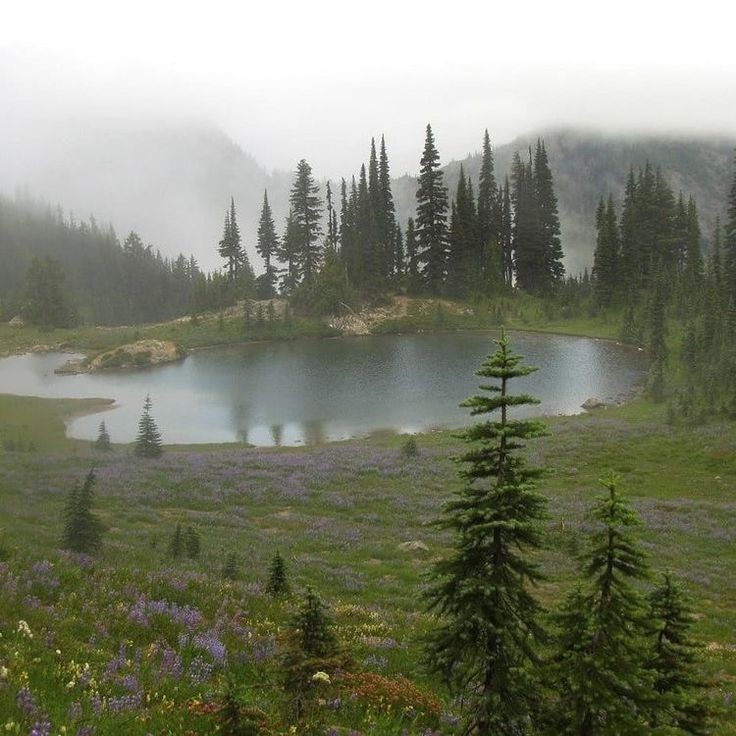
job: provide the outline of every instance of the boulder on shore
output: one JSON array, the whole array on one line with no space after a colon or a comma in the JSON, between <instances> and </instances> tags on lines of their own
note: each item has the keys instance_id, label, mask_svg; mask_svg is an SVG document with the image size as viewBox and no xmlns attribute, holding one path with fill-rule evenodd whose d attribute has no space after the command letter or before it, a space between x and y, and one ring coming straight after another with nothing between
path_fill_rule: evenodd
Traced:
<instances>
[{"instance_id":1,"label":"boulder on shore","mask_svg":"<svg viewBox=\"0 0 736 736\"><path fill-rule=\"evenodd\" d=\"M606 408L606 403L600 399L593 397L589 398L581 405L583 409L590 410L602 408Z\"/></svg>"}]
</instances>

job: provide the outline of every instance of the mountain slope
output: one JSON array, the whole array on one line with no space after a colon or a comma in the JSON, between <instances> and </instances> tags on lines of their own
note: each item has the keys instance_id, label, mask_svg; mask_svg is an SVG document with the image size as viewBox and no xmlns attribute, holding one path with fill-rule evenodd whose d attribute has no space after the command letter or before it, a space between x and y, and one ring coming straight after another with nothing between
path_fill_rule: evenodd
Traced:
<instances>
[{"instance_id":1,"label":"mountain slope","mask_svg":"<svg viewBox=\"0 0 736 736\"><path fill-rule=\"evenodd\" d=\"M0 141L0 154L5 164L0 169L0 190L10 191L17 185L27 185L33 195L62 205L85 218L92 212L99 222L111 222L122 236L135 228L147 242L154 243L164 254L193 253L205 269L221 265L216 250L229 197L235 196L243 236L256 271L261 268L254 246L264 187L268 188L277 228L281 231L287 212L291 172L267 172L249 154L218 130L194 126L129 128L121 125L104 130L87 128L21 145L16 141ZM629 167L643 166L647 160L661 167L675 190L694 194L702 214L704 235L709 238L717 215L723 213L730 175L732 150L736 140L689 137L609 135L571 129L546 131L521 137L495 149L497 178L509 173L513 152L527 150L541 134L545 139L557 187L568 270L575 274L591 264L595 236L593 225L595 210L599 197L611 191L620 202ZM404 175L393 182L399 220L403 225L414 210L415 178ZM447 185L454 191L461 161L452 161L445 167ZM466 171L477 181L480 158L477 153L462 161ZM338 201L339 183L332 187Z\"/></svg>"}]
</instances>

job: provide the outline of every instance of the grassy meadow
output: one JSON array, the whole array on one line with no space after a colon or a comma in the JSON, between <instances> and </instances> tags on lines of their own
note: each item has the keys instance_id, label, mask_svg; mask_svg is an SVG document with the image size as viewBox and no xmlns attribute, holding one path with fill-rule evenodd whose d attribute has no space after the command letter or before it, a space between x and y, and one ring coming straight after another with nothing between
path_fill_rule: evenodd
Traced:
<instances>
[{"instance_id":1,"label":"grassy meadow","mask_svg":"<svg viewBox=\"0 0 736 736\"><path fill-rule=\"evenodd\" d=\"M63 416L90 408L78 402L0 396L0 432L22 424L24 440L36 449L0 454L0 730L21 734L218 734L218 709L227 673L237 682L238 695L266 734L454 734L457 708L440 684L425 675L420 664L422 634L431 624L419 601L424 575L449 540L431 524L457 485L452 457L460 443L447 431L417 436L417 456L402 453L405 438L388 434L309 448L171 447L157 460L137 459L127 445L102 453L63 436ZM540 487L549 500L548 547L541 560L547 578L538 591L549 608L559 601L576 574L574 559L590 526L586 513L601 490L596 480L609 468L617 471L643 522L640 535L653 570L672 569L686 584L692 597L712 699L721 711L714 734L736 734L736 577L736 428L732 423L670 428L662 408L639 401L586 416L550 419L550 436L529 444L530 460L549 469ZM312 584L330 605L353 674L342 680L317 684L320 705L296 731L284 703L277 667L279 651L297 596L274 602L264 591L269 562L277 549L284 556L295 593ZM97 474L96 509L105 524L104 547L95 558L58 550L65 496L92 466ZM172 560L167 548L177 524L198 529L203 547L197 560ZM237 558L237 579L225 580L220 572L229 553Z\"/></svg>"}]
</instances>

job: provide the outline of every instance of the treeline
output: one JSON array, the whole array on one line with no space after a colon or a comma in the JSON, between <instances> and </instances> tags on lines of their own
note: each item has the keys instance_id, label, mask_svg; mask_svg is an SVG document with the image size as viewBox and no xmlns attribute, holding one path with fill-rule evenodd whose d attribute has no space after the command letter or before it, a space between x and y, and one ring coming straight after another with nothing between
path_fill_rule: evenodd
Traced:
<instances>
[{"instance_id":1,"label":"treeline","mask_svg":"<svg viewBox=\"0 0 736 736\"><path fill-rule=\"evenodd\" d=\"M0 275L0 316L7 320L21 313L34 323L63 326L75 321L104 325L141 323L169 319L188 311L194 286L202 275L194 259L181 255L175 259L165 258L150 245L146 245L134 231L121 243L111 226L100 226L92 216L86 223L64 214L62 210L29 201L0 197L0 255L3 265ZM61 312L45 305L49 288L54 292L61 291L68 307Z\"/></svg>"},{"instance_id":2,"label":"treeline","mask_svg":"<svg viewBox=\"0 0 736 736\"><path fill-rule=\"evenodd\" d=\"M612 195L600 201L596 215L597 239L592 276L592 296L597 309L622 309L622 339L648 347L652 360L649 389L654 400L673 399L672 413L691 417L697 411L720 411L732 414L736 411L736 402L733 398L736 387L736 194L736 166L728 204L728 213L725 230L718 220L706 255L696 201L680 192L677 198L659 170L648 164L638 172L630 171L620 214ZM679 361L670 356L673 332L682 333ZM665 384L668 376L686 387L674 393Z\"/></svg>"},{"instance_id":3,"label":"treeline","mask_svg":"<svg viewBox=\"0 0 736 736\"><path fill-rule=\"evenodd\" d=\"M310 308L316 300L324 311L334 308L356 296L374 297L397 291L413 294L474 298L510 291L515 285L532 294L550 294L564 279L559 217L552 173L543 140L538 140L535 151L529 150L528 159L516 154L511 178L498 185L495 177L493 153L487 130L484 136L481 170L476 184L461 171L459 185L452 199L445 184L432 129L428 124L418 180L416 218L410 218L403 230L396 219L386 142L382 136L379 149L372 139L367 167L364 163L357 178L341 181L338 208L329 182L323 199L308 162L300 160L290 195L290 210L282 234L278 235L266 191L259 223L257 249L265 264L265 273L258 278L258 294L265 299L279 292ZM221 250L230 273L232 258Z\"/></svg>"}]
</instances>

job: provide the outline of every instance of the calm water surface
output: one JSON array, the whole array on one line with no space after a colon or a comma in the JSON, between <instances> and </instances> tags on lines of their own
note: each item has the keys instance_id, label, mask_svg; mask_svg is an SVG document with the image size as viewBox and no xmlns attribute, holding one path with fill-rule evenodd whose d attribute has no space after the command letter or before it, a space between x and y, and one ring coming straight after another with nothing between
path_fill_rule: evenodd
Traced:
<instances>
[{"instance_id":1,"label":"calm water surface","mask_svg":"<svg viewBox=\"0 0 736 736\"><path fill-rule=\"evenodd\" d=\"M68 426L68 436L93 440L103 418L114 441L127 442L134 438L144 396L149 392L153 401L153 414L166 443L247 442L257 445L290 445L342 439L379 430L413 432L438 427L456 427L467 423L468 414L456 405L476 390L478 379L472 374L493 347L494 332L468 332L253 344L193 352L181 363L139 371L58 376L52 371L71 357L65 354L25 355L0 360L0 392L47 397L98 397L116 399L112 410L73 419ZM524 355L527 363L543 368L532 376L515 381L516 392L527 391L543 401L527 414L570 414L579 412L581 403L590 396L611 400L623 398L644 376L645 360L640 352L608 342L564 336L515 333L512 337L513 348Z\"/></svg>"}]
</instances>

